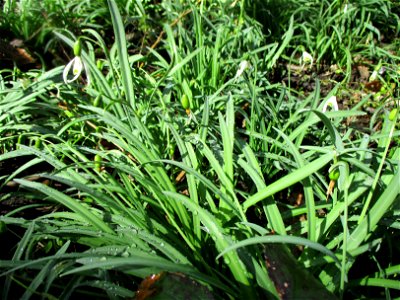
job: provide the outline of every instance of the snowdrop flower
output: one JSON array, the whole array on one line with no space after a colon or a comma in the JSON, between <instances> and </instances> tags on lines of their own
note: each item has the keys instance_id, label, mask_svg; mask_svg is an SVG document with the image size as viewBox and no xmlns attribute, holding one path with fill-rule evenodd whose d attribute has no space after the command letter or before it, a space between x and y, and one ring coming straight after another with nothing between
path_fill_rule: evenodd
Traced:
<instances>
[{"instance_id":1,"label":"snowdrop flower","mask_svg":"<svg viewBox=\"0 0 400 300\"><path fill-rule=\"evenodd\" d=\"M369 79L369 82L375 81L376 80L378 76L378 72L375 70L374 70L371 75Z\"/></svg>"},{"instance_id":2,"label":"snowdrop flower","mask_svg":"<svg viewBox=\"0 0 400 300\"><path fill-rule=\"evenodd\" d=\"M324 113L326 112L328 107L330 107L334 110L332 111L337 111L339 110L337 102L336 96L331 96L325 103L323 107L322 112Z\"/></svg>"},{"instance_id":3,"label":"snowdrop flower","mask_svg":"<svg viewBox=\"0 0 400 300\"><path fill-rule=\"evenodd\" d=\"M74 45L74 53L75 57L65 66L63 73L63 79L66 84L68 84L76 80L81 74L83 70L85 71L87 78L87 84L89 85L90 82L89 75L86 65L82 59L81 56L81 43L79 37L78 39ZM71 70L72 67L72 75L73 75L72 79L68 79L68 76Z\"/></svg>"},{"instance_id":4,"label":"snowdrop flower","mask_svg":"<svg viewBox=\"0 0 400 300\"><path fill-rule=\"evenodd\" d=\"M239 70L238 68L237 72L235 76L235 79L237 79L242 75L246 68L247 69L250 65L250 63L248 61L244 60L242 61L241 62L239 66Z\"/></svg>"},{"instance_id":5,"label":"snowdrop flower","mask_svg":"<svg viewBox=\"0 0 400 300\"><path fill-rule=\"evenodd\" d=\"M305 64L309 64L312 65L313 63L313 57L308 52L304 51L303 50L302 56L300 60L303 68Z\"/></svg>"}]
</instances>

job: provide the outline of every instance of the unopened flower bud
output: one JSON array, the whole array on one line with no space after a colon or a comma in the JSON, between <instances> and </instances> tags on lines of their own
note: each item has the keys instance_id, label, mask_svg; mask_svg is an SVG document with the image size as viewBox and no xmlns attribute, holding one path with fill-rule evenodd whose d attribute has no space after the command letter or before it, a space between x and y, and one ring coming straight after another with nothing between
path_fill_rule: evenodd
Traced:
<instances>
[{"instance_id":1,"label":"unopened flower bud","mask_svg":"<svg viewBox=\"0 0 400 300\"><path fill-rule=\"evenodd\" d=\"M81 44L80 38L78 38L74 44L73 49L74 55L77 57L81 56L82 45Z\"/></svg>"}]
</instances>

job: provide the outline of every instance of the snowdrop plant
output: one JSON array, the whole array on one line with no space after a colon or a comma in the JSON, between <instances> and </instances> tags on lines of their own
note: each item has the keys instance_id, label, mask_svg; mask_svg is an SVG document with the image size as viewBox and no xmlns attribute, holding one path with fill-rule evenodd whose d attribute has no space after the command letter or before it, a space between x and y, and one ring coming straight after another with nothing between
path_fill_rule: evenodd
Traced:
<instances>
[{"instance_id":1,"label":"snowdrop plant","mask_svg":"<svg viewBox=\"0 0 400 300\"><path fill-rule=\"evenodd\" d=\"M63 79L66 84L69 84L74 81L78 79L84 69L85 72L87 77L87 85L91 84L90 83L90 79L88 69L81 56L82 47L80 38L78 38L74 45L73 49L74 51L74 57L65 67L63 73ZM73 75L72 79L68 79L68 76L71 71L71 67L72 69L72 75Z\"/></svg>"}]
</instances>

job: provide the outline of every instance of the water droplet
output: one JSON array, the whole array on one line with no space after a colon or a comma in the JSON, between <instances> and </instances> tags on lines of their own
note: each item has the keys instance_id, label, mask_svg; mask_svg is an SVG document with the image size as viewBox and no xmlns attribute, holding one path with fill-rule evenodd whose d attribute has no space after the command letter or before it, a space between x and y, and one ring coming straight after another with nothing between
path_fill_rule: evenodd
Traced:
<instances>
[{"instance_id":1,"label":"water droplet","mask_svg":"<svg viewBox=\"0 0 400 300\"><path fill-rule=\"evenodd\" d=\"M129 255L130 255L128 251L124 251L121 255L123 257L129 257Z\"/></svg>"},{"instance_id":2,"label":"water droplet","mask_svg":"<svg viewBox=\"0 0 400 300\"><path fill-rule=\"evenodd\" d=\"M224 260L225 264L229 265L230 264L230 260L228 258L224 258Z\"/></svg>"},{"instance_id":3,"label":"water droplet","mask_svg":"<svg viewBox=\"0 0 400 300\"><path fill-rule=\"evenodd\" d=\"M166 246L165 245L163 242L159 245L162 247Z\"/></svg>"},{"instance_id":4,"label":"water droplet","mask_svg":"<svg viewBox=\"0 0 400 300\"><path fill-rule=\"evenodd\" d=\"M100 261L106 261L108 259L104 256L100 258Z\"/></svg>"}]
</instances>

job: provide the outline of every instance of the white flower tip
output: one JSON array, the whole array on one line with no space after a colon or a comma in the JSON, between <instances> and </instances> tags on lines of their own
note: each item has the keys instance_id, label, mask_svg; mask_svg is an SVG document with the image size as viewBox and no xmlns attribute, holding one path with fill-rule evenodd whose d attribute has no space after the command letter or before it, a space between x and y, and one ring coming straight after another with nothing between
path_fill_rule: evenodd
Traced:
<instances>
[{"instance_id":1,"label":"white flower tip","mask_svg":"<svg viewBox=\"0 0 400 300\"><path fill-rule=\"evenodd\" d=\"M301 59L301 63L304 64L308 64L312 65L313 63L313 58L310 53L309 53L305 51L303 51Z\"/></svg>"},{"instance_id":2,"label":"white flower tip","mask_svg":"<svg viewBox=\"0 0 400 300\"><path fill-rule=\"evenodd\" d=\"M325 113L328 107L332 108L333 111L337 111L339 110L337 102L336 96L331 96L325 103L323 107L322 112L324 112Z\"/></svg>"},{"instance_id":3,"label":"white flower tip","mask_svg":"<svg viewBox=\"0 0 400 300\"><path fill-rule=\"evenodd\" d=\"M249 62L245 60L241 61L241 62L239 66L239 70L238 68L237 72L235 76L235 79L239 78L245 70L246 69L250 66Z\"/></svg>"},{"instance_id":4,"label":"white flower tip","mask_svg":"<svg viewBox=\"0 0 400 300\"><path fill-rule=\"evenodd\" d=\"M374 70L371 75L369 79L370 82L376 80L378 76L378 72L375 70Z\"/></svg>"}]
</instances>

